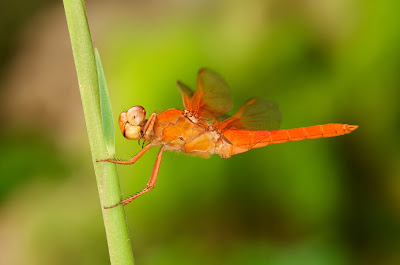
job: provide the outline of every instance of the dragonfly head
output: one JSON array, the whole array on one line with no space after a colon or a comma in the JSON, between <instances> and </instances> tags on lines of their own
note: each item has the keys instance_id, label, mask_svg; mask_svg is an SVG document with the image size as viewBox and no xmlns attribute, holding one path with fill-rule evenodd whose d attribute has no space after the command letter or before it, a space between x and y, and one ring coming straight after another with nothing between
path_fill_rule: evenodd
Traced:
<instances>
[{"instance_id":1,"label":"dragonfly head","mask_svg":"<svg viewBox=\"0 0 400 265\"><path fill-rule=\"evenodd\" d=\"M119 126L122 133L124 137L130 140L139 140L141 137L143 128L146 123L145 116L146 118L146 113L145 109L141 106L132 106L128 111L124 112L121 113L119 117Z\"/></svg>"}]
</instances>

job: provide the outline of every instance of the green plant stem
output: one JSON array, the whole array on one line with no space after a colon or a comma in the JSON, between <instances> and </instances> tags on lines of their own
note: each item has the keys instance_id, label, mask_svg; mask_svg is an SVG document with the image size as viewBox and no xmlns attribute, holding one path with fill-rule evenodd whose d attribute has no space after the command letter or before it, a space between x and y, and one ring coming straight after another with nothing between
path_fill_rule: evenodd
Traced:
<instances>
[{"instance_id":1,"label":"green plant stem","mask_svg":"<svg viewBox=\"0 0 400 265\"><path fill-rule=\"evenodd\" d=\"M111 209L103 209L104 205L109 206L121 201L121 193L115 164L109 163L97 163L96 160L112 157L114 154L109 153L104 141L99 95L98 78L94 53L88 24L86 15L85 4L83 0L63 0L71 42L82 102L92 157L102 209L103 216L109 250L111 264L133 264L133 257L126 220L125 214L123 206L116 207Z\"/></svg>"}]
</instances>

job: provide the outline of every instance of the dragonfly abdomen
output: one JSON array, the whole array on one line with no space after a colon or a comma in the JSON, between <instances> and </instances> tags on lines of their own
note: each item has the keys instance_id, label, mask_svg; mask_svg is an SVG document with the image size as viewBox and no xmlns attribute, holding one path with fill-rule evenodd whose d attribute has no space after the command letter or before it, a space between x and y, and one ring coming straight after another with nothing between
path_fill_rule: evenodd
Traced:
<instances>
[{"instance_id":1,"label":"dragonfly abdomen","mask_svg":"<svg viewBox=\"0 0 400 265\"><path fill-rule=\"evenodd\" d=\"M269 138L269 144L273 144L282 143L290 141L298 141L308 139L312 139L332 137L347 134L354 130L359 126L345 124L335 123L330 124L318 125L312 126L292 129L282 130L275 131Z\"/></svg>"},{"instance_id":2,"label":"dragonfly abdomen","mask_svg":"<svg viewBox=\"0 0 400 265\"><path fill-rule=\"evenodd\" d=\"M223 157L227 158L233 155L245 152L251 149L263 147L272 144L284 143L291 141L298 141L307 139L311 139L331 137L347 134L358 128L356 125L351 125L335 123L336 124L329 124L306 127L291 129L271 131L260 131L238 130L225 130L223 133L224 137L231 143L226 143L220 147L219 147L217 152Z\"/></svg>"}]
</instances>

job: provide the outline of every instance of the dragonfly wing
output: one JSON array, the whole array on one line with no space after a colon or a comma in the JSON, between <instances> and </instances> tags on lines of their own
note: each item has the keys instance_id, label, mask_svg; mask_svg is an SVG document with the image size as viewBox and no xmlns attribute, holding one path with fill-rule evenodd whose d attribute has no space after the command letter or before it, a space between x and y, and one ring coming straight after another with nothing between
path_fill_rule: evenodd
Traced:
<instances>
[{"instance_id":1,"label":"dragonfly wing","mask_svg":"<svg viewBox=\"0 0 400 265\"><path fill-rule=\"evenodd\" d=\"M228 129L237 130L264 131L278 130L280 126L281 120L281 113L278 105L273 102L267 100L256 98L254 98L249 100L237 111L235 115L221 122L217 123L216 127L221 131Z\"/></svg>"},{"instance_id":2,"label":"dragonfly wing","mask_svg":"<svg viewBox=\"0 0 400 265\"><path fill-rule=\"evenodd\" d=\"M224 80L220 76L214 72L208 69L201 69L199 72L197 82L197 89L192 98L189 110L198 117L202 117L208 119L213 119L226 113L232 110L233 105L231 92L228 86Z\"/></svg>"},{"instance_id":3,"label":"dragonfly wing","mask_svg":"<svg viewBox=\"0 0 400 265\"><path fill-rule=\"evenodd\" d=\"M178 80L177 84L179 88L182 95L182 98L183 104L186 110L189 110L190 108L190 106L191 100L195 92L186 85L179 81Z\"/></svg>"}]
</instances>

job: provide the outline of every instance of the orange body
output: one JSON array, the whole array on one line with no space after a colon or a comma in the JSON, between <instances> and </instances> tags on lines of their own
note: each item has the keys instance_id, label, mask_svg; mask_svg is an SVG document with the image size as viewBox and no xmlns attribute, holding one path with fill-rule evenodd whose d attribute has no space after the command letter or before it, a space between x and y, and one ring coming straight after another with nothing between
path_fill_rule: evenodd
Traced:
<instances>
[{"instance_id":1,"label":"orange body","mask_svg":"<svg viewBox=\"0 0 400 265\"><path fill-rule=\"evenodd\" d=\"M271 131L257 131L235 130L226 130L223 135L232 143L230 155L238 154L247 151L251 149L263 147L272 144L284 143L290 141L298 141L308 139L324 138L338 136L350 133L358 127L358 126L337 123L333 124L329 124L306 127L291 129Z\"/></svg>"},{"instance_id":2,"label":"orange body","mask_svg":"<svg viewBox=\"0 0 400 265\"><path fill-rule=\"evenodd\" d=\"M198 76L197 87L196 91L192 91L188 86L178 82L182 97L185 110L171 109L161 113L154 113L146 120L146 110L140 106L134 106L119 116L119 127L124 137L130 140L144 140L145 145L142 150L128 161L119 161L110 159L98 160L102 162L111 162L119 164L134 164L150 147L161 145L151 176L146 187L138 193L114 205L104 208L112 208L121 204L125 205L152 189L155 185L164 150L187 153L203 157L208 157L213 154L217 154L224 158L268 145L286 142L337 136L348 134L359 126L336 123L306 127L294 129L280 130L281 114L278 106L270 101L254 98L248 101L232 116L220 119L233 109L232 98L229 88L219 75L207 69L201 69Z\"/></svg>"},{"instance_id":3,"label":"orange body","mask_svg":"<svg viewBox=\"0 0 400 265\"><path fill-rule=\"evenodd\" d=\"M183 110L175 109L171 109L159 114L158 113L154 126L154 133L149 141L154 145L158 145L160 144L165 146L165 150L189 153L203 157L207 157L210 155L215 153L215 149L219 136L215 131L209 130L209 126L207 122L201 120L196 123L191 121L188 117L186 117Z\"/></svg>"},{"instance_id":4,"label":"orange body","mask_svg":"<svg viewBox=\"0 0 400 265\"><path fill-rule=\"evenodd\" d=\"M264 131L254 131L246 130L228 129L222 132L218 132L214 125L201 120L196 123L186 117L184 110L174 109L170 109L158 115L154 125L154 133L150 139L146 139L153 145L164 145L166 150L194 154L203 157L208 157L213 154L217 154L224 158L228 158L233 155L245 152L251 149L263 147L268 145L300 140L332 137L347 134L357 128L357 126L342 124L327 124L286 130Z\"/></svg>"}]
</instances>

